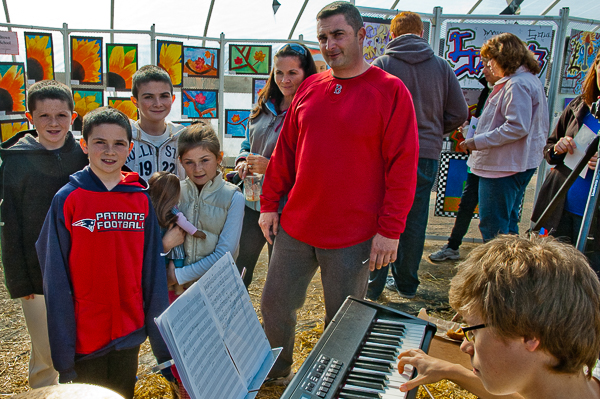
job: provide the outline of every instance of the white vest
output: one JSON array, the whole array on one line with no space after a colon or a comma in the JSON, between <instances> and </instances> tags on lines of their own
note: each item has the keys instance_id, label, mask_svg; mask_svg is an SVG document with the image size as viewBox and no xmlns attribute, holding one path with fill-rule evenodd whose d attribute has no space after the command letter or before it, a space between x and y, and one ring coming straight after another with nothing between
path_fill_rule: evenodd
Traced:
<instances>
[{"instance_id":1,"label":"white vest","mask_svg":"<svg viewBox=\"0 0 600 399\"><path fill-rule=\"evenodd\" d=\"M234 193L240 189L234 185L224 181L222 173L218 172L216 177L204 185L200 192L197 187L188 177L181 182L181 193L178 207L190 222L207 235L206 239L200 239L186 234L184 246L186 256L184 262L185 266L192 264L214 252L220 235L226 222L229 209ZM236 259L238 250L232 256Z\"/></svg>"}]
</instances>

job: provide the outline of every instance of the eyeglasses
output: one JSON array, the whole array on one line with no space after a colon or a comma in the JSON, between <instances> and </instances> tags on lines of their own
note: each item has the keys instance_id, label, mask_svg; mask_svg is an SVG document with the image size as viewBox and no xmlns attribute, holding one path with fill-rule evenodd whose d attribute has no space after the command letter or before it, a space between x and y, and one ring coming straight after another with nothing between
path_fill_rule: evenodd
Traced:
<instances>
[{"instance_id":1,"label":"eyeglasses","mask_svg":"<svg viewBox=\"0 0 600 399\"><path fill-rule=\"evenodd\" d=\"M302 46L298 44L293 43L289 43L284 45L277 51L276 55L289 49L290 50L304 57L308 56L307 55L307 50Z\"/></svg>"},{"instance_id":2,"label":"eyeglasses","mask_svg":"<svg viewBox=\"0 0 600 399\"><path fill-rule=\"evenodd\" d=\"M472 343L475 341L475 337L473 333L474 330L482 329L488 327L484 324L478 324L480 325L462 327L462 330L467 341Z\"/></svg>"}]
</instances>

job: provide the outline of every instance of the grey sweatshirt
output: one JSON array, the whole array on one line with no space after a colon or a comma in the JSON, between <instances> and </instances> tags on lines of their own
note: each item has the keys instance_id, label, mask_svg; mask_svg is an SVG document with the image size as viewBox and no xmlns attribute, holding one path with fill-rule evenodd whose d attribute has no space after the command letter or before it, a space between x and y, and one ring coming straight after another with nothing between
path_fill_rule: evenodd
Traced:
<instances>
[{"instance_id":1,"label":"grey sweatshirt","mask_svg":"<svg viewBox=\"0 0 600 399\"><path fill-rule=\"evenodd\" d=\"M411 93L415 108L418 126L419 138L419 158L438 159L442 148L442 141L443 135L451 132L462 125L468 119L468 108L458 81L453 71L447 62L440 57L436 56L426 40L416 35L409 34L398 37L388 43L384 55L376 59L372 64L401 79Z\"/></svg>"}]
</instances>

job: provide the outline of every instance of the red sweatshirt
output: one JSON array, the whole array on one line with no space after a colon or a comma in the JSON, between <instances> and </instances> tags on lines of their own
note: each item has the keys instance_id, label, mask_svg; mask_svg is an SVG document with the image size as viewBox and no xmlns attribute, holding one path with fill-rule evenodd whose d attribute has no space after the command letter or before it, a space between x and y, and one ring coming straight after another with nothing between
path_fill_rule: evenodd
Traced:
<instances>
[{"instance_id":1,"label":"red sweatshirt","mask_svg":"<svg viewBox=\"0 0 600 399\"><path fill-rule=\"evenodd\" d=\"M334 78L330 70L310 77L300 86L290 107L276 147L266 172L261 199L261 212L277 212L280 199L289 192L288 200L281 216L281 225L290 236L315 247L331 249L348 247L367 240L378 233L388 238L398 239L405 227L406 218L414 200L419 149L416 117L410 93L399 79L375 67L371 67L364 74L348 79Z\"/></svg>"}]
</instances>

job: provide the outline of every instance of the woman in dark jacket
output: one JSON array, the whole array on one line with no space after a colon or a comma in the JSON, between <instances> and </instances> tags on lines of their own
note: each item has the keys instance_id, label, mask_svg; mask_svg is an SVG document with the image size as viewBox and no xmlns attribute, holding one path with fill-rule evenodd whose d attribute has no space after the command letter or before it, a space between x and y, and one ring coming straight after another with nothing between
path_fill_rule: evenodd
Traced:
<instances>
[{"instance_id":1,"label":"woman in dark jacket","mask_svg":"<svg viewBox=\"0 0 600 399\"><path fill-rule=\"evenodd\" d=\"M587 128L597 134L600 129L600 122L590 112L590 107L593 102L598 101L600 94L600 53L598 53L582 85L582 94L575 98L566 108L552 134L548 139L544 151L544 157L549 164L555 165L541 187L532 215L532 220L537 221L552 199L572 171L563 163L567 153L572 153L576 146L574 138L581 130ZM543 226L552 235L558 237L565 237L575 244L579 235L583 215L587 201L597 159L597 153L588 164L589 168L585 178L578 177L569 190L567 194L552 213L545 220ZM585 253L595 271L600 274L600 229L596 228L594 243L588 246Z\"/></svg>"}]
</instances>

